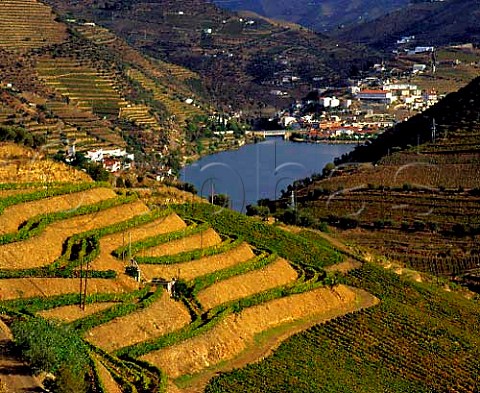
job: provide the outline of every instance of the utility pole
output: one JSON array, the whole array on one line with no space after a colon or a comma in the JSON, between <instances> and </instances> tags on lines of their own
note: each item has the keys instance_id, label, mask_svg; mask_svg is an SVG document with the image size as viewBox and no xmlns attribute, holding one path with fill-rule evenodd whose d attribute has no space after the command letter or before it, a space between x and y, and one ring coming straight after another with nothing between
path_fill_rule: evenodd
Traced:
<instances>
[{"instance_id":1,"label":"utility pole","mask_svg":"<svg viewBox=\"0 0 480 393\"><path fill-rule=\"evenodd\" d=\"M433 118L432 125L432 142L435 143L436 135L436 125L435 118Z\"/></svg>"},{"instance_id":2,"label":"utility pole","mask_svg":"<svg viewBox=\"0 0 480 393\"><path fill-rule=\"evenodd\" d=\"M89 263L88 259L87 261L84 269L84 261L83 256L82 254L80 265L80 288L79 292L80 298L80 308L85 311L86 303L87 291L88 279Z\"/></svg>"},{"instance_id":3,"label":"utility pole","mask_svg":"<svg viewBox=\"0 0 480 393\"><path fill-rule=\"evenodd\" d=\"M277 143L275 138L274 145L274 171L276 171L277 165Z\"/></svg>"},{"instance_id":4,"label":"utility pole","mask_svg":"<svg viewBox=\"0 0 480 393\"><path fill-rule=\"evenodd\" d=\"M79 304L81 310L82 308L82 304L83 286L83 259L82 257L80 264L80 280L79 297Z\"/></svg>"},{"instance_id":5,"label":"utility pole","mask_svg":"<svg viewBox=\"0 0 480 393\"><path fill-rule=\"evenodd\" d=\"M131 262L132 258L132 254L131 241L131 232L129 232L129 259Z\"/></svg>"},{"instance_id":6,"label":"utility pole","mask_svg":"<svg viewBox=\"0 0 480 393\"><path fill-rule=\"evenodd\" d=\"M84 292L83 297L83 308L81 309L85 310L86 304L87 290L88 278L89 266L89 262L87 259L85 274Z\"/></svg>"},{"instance_id":7,"label":"utility pole","mask_svg":"<svg viewBox=\"0 0 480 393\"><path fill-rule=\"evenodd\" d=\"M211 181L211 204L215 203L214 202L214 187L213 178Z\"/></svg>"},{"instance_id":8,"label":"utility pole","mask_svg":"<svg viewBox=\"0 0 480 393\"><path fill-rule=\"evenodd\" d=\"M122 261L124 264L125 266L125 231L123 231L122 244Z\"/></svg>"}]
</instances>

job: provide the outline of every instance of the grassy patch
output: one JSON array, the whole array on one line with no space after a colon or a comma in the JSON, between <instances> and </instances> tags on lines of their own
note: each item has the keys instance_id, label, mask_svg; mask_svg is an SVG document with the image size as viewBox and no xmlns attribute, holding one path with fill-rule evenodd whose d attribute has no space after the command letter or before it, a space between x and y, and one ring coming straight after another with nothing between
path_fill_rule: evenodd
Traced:
<instances>
[{"instance_id":1,"label":"grassy patch","mask_svg":"<svg viewBox=\"0 0 480 393\"><path fill-rule=\"evenodd\" d=\"M331 265L343 261L343 256L337 251L326 241L320 238L314 242L301 236L286 232L273 226L263 223L231 210L222 209L206 204L196 204L194 205L179 205L174 207L174 210L183 217L191 216L207 221L217 232L229 235L234 235L242 237L247 242L260 249L265 249L275 252L280 256L296 264L319 268Z\"/></svg>"}]
</instances>

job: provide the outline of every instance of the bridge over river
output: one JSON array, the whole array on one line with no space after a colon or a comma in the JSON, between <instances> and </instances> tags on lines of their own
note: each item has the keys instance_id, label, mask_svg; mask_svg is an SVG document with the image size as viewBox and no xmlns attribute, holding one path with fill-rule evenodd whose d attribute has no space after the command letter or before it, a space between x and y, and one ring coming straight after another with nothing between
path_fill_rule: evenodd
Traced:
<instances>
[{"instance_id":1,"label":"bridge over river","mask_svg":"<svg viewBox=\"0 0 480 393\"><path fill-rule=\"evenodd\" d=\"M247 131L246 134L248 135L252 135L261 137L265 138L269 137L273 137L282 136L285 140L289 140L290 137L292 133L292 131L288 130L263 130L259 131ZM303 132L301 131L295 131L298 132Z\"/></svg>"}]
</instances>

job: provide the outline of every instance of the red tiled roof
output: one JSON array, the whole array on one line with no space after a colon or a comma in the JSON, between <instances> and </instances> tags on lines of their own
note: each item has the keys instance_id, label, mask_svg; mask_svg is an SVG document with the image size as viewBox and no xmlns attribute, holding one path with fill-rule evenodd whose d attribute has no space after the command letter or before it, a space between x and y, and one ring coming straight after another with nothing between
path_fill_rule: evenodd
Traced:
<instances>
[{"instance_id":1,"label":"red tiled roof","mask_svg":"<svg viewBox=\"0 0 480 393\"><path fill-rule=\"evenodd\" d=\"M385 94L391 92L387 90L372 90L366 89L368 90L364 90L360 91L360 94Z\"/></svg>"}]
</instances>

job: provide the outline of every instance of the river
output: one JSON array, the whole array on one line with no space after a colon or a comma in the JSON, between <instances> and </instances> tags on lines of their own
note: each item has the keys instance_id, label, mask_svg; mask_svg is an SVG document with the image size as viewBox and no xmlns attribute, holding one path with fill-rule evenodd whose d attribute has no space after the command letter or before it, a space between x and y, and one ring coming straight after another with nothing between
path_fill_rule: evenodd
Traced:
<instances>
[{"instance_id":1,"label":"river","mask_svg":"<svg viewBox=\"0 0 480 393\"><path fill-rule=\"evenodd\" d=\"M199 195L210 196L212 191L216 194L227 194L231 200L231 208L244 213L246 205L256 203L258 199L268 198L273 200L280 195L280 191L296 180L308 177L315 173L320 173L327 163L332 162L334 158L352 150L356 146L349 144L319 144L297 143L285 141L281 138L268 138L264 141L259 143L246 145L237 150L222 152L204 157L194 163L183 168L179 176L182 181L192 183L198 191Z\"/></svg>"}]
</instances>

